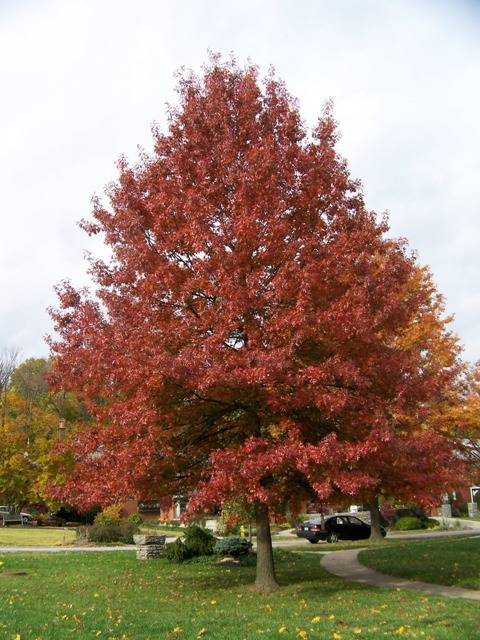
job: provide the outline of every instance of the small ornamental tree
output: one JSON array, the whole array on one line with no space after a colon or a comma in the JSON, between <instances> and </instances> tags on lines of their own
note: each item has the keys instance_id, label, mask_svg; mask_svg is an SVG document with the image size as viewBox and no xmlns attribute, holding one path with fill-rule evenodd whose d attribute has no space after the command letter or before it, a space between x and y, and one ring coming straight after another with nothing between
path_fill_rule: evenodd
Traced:
<instances>
[{"instance_id":1,"label":"small ornamental tree","mask_svg":"<svg viewBox=\"0 0 480 640\"><path fill-rule=\"evenodd\" d=\"M170 110L168 131L154 130L155 151L132 166L120 159L118 180L108 188L109 207L94 199L93 221L82 223L88 234L102 233L112 260L89 260L96 291L77 291L67 282L58 287L60 307L52 312L58 338L51 341L57 381L81 395L94 419L72 442L63 444L74 464L64 485L51 488L54 495L82 505L107 504L134 496L158 499L161 494L190 495L188 516L241 497L254 507L257 531L257 589L265 591L276 587L269 522L272 509L294 494L325 499L334 490L352 494L375 484L377 478L355 464L361 456L382 454L382 441L376 438L389 423L392 411L418 400L421 381L411 378L409 349L396 341L424 304L417 292L406 287L416 266L403 243L386 238L387 225L365 207L359 183L350 178L345 161L334 151L338 133L328 103L311 135L304 126L296 103L273 74L262 83L254 66L239 68L235 61L224 63L214 56L201 78L187 72L179 77L179 106Z\"/></svg>"}]
</instances>

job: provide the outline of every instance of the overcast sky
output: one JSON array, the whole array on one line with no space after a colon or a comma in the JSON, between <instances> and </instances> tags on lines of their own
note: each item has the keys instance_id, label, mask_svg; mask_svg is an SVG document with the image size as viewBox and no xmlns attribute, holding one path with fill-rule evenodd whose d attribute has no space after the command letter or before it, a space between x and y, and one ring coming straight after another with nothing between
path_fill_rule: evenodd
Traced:
<instances>
[{"instance_id":1,"label":"overcast sky","mask_svg":"<svg viewBox=\"0 0 480 640\"><path fill-rule=\"evenodd\" d=\"M367 207L379 212L388 210L392 235L405 237L418 254L420 264L429 264L439 291L445 295L448 313L456 315L453 327L465 349L465 360L480 360L480 0L0 0L0 347L19 347L22 358L48 356L44 335L53 332L46 308L57 303L53 287L65 278L80 287L88 282L84 250L103 251L76 224L91 213L90 197L103 194L106 184L116 177L115 162L122 153L135 162L139 147L151 150L151 123L165 124L166 103L175 103L175 71L184 65L199 72L210 51L235 55L241 65L251 58L265 76L271 65L298 101L304 119L313 127L326 99L333 98L342 138L338 150L348 160L352 176L363 181Z\"/></svg>"}]
</instances>

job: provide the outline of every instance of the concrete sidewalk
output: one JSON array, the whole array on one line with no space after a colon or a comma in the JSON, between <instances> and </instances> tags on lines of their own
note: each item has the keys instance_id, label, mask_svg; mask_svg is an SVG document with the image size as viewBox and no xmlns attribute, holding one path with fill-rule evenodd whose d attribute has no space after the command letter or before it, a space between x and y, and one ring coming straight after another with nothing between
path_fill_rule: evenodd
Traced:
<instances>
[{"instance_id":1,"label":"concrete sidewalk","mask_svg":"<svg viewBox=\"0 0 480 640\"><path fill-rule=\"evenodd\" d=\"M66 546L46 547L35 546L21 547L0 547L0 554L17 553L57 553L80 552L103 552L130 551L135 551L137 547L132 545L104 547L99 546L83 547L71 545L70 546L64 545Z\"/></svg>"},{"instance_id":2,"label":"concrete sidewalk","mask_svg":"<svg viewBox=\"0 0 480 640\"><path fill-rule=\"evenodd\" d=\"M410 580L386 575L370 569L361 564L358 560L358 554L362 549L349 550L326 553L321 560L321 566L331 573L347 580L381 588L419 591L433 595L461 598L480 601L480 591Z\"/></svg>"}]
</instances>

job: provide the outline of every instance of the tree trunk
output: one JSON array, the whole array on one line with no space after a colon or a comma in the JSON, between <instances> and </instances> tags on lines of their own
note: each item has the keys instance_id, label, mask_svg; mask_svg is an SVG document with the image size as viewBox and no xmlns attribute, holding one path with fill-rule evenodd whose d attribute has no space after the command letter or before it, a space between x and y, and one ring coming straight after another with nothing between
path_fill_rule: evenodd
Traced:
<instances>
[{"instance_id":1,"label":"tree trunk","mask_svg":"<svg viewBox=\"0 0 480 640\"><path fill-rule=\"evenodd\" d=\"M255 510L257 533L257 560L255 588L261 592L268 592L278 588L279 586L276 578L274 565L268 506L262 503L256 503Z\"/></svg>"},{"instance_id":2,"label":"tree trunk","mask_svg":"<svg viewBox=\"0 0 480 640\"><path fill-rule=\"evenodd\" d=\"M370 510L371 522L371 531L370 540L376 541L384 539L381 532L381 522L380 517L379 502L378 497L374 497L371 501L369 505Z\"/></svg>"}]
</instances>

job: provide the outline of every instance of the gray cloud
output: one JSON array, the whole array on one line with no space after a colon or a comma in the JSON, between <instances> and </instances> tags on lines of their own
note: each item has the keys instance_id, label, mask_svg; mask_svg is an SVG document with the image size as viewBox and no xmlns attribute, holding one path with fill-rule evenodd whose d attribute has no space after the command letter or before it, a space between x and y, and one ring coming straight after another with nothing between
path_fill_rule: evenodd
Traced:
<instances>
[{"instance_id":1,"label":"gray cloud","mask_svg":"<svg viewBox=\"0 0 480 640\"><path fill-rule=\"evenodd\" d=\"M165 103L175 101L173 72L183 65L199 70L210 49L227 55L233 51L241 63L249 57L266 73L271 64L297 98L306 121L313 125L325 99L333 97L342 137L338 150L347 158L353 175L363 180L368 207L378 211L389 210L392 234L406 237L422 263L430 265L440 291L446 295L448 312L457 315L453 326L465 348L466 359L480 359L480 294L479 290L480 254L477 247L480 231L478 180L480 166L480 91L478 81L480 71L479 4L472 1L356 0L253 1L185 0L181 3L123 0L46 1L42 3L3 2L0 6L0 75L2 90L0 105L0 177L1 187L0 268L3 289L0 298L0 346L18 346L25 357L48 354L42 337L51 330L45 307L56 303L52 287L65 277L80 285L87 282L83 252L92 242L75 224L90 213L90 198L116 176L115 162L121 153L135 160L138 145L150 149L152 121L165 122Z\"/></svg>"}]
</instances>

